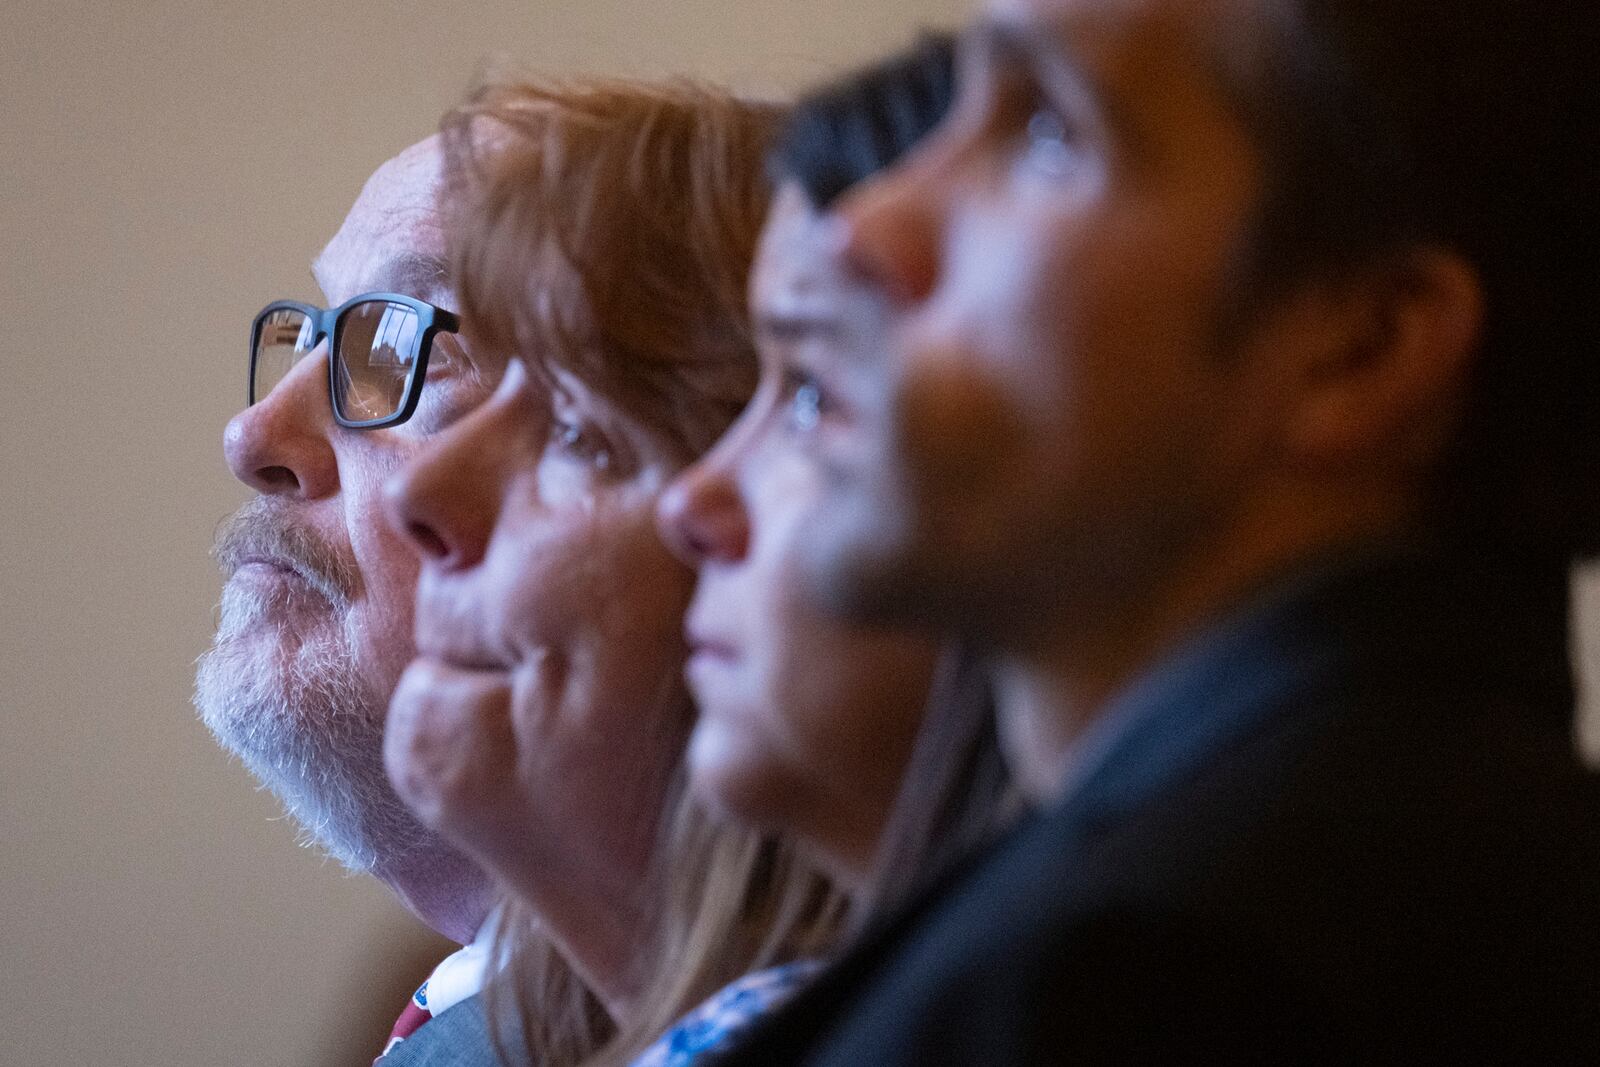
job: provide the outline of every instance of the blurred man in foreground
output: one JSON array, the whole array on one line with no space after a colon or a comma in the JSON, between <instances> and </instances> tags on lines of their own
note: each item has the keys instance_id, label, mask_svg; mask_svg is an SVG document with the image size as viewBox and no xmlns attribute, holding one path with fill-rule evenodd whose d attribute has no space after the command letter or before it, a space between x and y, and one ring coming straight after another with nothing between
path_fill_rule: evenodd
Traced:
<instances>
[{"instance_id":1,"label":"blurred man in foreground","mask_svg":"<svg viewBox=\"0 0 1600 1067\"><path fill-rule=\"evenodd\" d=\"M850 616L949 628L991 653L1010 770L1040 813L992 853L874 934L727 1062L903 1065L1325 1058L1567 1059L1597 1043L1594 976L1600 972L1600 791L1574 758L1566 628L1568 564L1600 548L1593 281L1599 244L1584 158L1594 138L1593 8L1572 3L1367 4L1352 0L1267 5L1256 0L999 0L966 41L956 110L921 151L841 204L838 256L897 308L897 343L882 359L888 419L831 421L829 391L851 368L800 365L820 394L806 444L829 475L810 533L813 586Z\"/></svg>"}]
</instances>

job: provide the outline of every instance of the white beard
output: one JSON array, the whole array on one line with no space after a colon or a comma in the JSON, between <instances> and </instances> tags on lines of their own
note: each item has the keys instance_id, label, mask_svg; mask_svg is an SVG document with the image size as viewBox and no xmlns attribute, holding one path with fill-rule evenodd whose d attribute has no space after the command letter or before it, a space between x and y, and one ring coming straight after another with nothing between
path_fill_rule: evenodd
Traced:
<instances>
[{"instance_id":1,"label":"white beard","mask_svg":"<svg viewBox=\"0 0 1600 1067\"><path fill-rule=\"evenodd\" d=\"M219 628L212 647L199 658L194 701L201 717L223 747L234 754L277 797L301 828L301 844L319 847L351 870L365 872L394 867L436 838L402 803L390 784L383 766L383 723L388 695L372 691L347 614L335 603L333 613L345 622L332 625L325 604L319 604L318 620L303 628L296 625L302 616L292 604L278 602L301 595L265 596L250 586L230 580L222 594Z\"/></svg>"}]
</instances>

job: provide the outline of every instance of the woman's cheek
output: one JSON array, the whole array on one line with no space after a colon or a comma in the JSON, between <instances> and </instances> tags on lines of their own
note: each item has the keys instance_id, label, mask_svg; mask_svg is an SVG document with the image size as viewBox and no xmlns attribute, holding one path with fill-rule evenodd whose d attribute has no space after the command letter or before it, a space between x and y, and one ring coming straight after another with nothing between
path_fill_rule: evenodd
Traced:
<instances>
[{"instance_id":1,"label":"woman's cheek","mask_svg":"<svg viewBox=\"0 0 1600 1067\"><path fill-rule=\"evenodd\" d=\"M636 668L680 652L683 617L693 586L693 573L662 544L654 524L653 497L599 507L538 547L539 579L521 600L528 605L526 630L543 636L542 645L563 650L574 665L590 664L597 671L615 667Z\"/></svg>"},{"instance_id":2,"label":"woman's cheek","mask_svg":"<svg viewBox=\"0 0 1600 1067\"><path fill-rule=\"evenodd\" d=\"M511 725L509 679L494 672L461 670L419 659L406 669L391 701L385 736L385 764L397 792L427 825L458 840L480 842L493 837L514 788L515 742Z\"/></svg>"}]
</instances>

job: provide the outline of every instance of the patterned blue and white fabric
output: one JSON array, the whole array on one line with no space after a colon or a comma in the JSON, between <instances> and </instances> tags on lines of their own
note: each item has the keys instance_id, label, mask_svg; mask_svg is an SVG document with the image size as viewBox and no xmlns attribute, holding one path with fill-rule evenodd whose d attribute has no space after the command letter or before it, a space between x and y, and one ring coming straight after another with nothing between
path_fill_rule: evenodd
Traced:
<instances>
[{"instance_id":1,"label":"patterned blue and white fabric","mask_svg":"<svg viewBox=\"0 0 1600 1067\"><path fill-rule=\"evenodd\" d=\"M676 1023L634 1061L629 1067L688 1067L706 1054L718 1050L762 1016L784 1002L821 968L820 961L804 960L748 974L725 987Z\"/></svg>"}]
</instances>

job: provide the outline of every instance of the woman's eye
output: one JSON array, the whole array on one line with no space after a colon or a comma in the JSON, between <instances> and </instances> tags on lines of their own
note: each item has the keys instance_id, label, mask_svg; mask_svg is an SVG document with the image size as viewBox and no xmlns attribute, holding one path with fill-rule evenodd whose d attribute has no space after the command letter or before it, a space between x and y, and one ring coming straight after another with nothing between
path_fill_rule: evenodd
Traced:
<instances>
[{"instance_id":1,"label":"woman's eye","mask_svg":"<svg viewBox=\"0 0 1600 1067\"><path fill-rule=\"evenodd\" d=\"M1082 151L1073 132L1059 112L1049 108L1040 108L1030 115L1025 126L1026 160L1029 167L1047 178L1062 178L1072 173L1082 163Z\"/></svg>"},{"instance_id":2,"label":"woman's eye","mask_svg":"<svg viewBox=\"0 0 1600 1067\"><path fill-rule=\"evenodd\" d=\"M558 420L553 424L552 433L553 440L562 451L600 471L608 470L612 462L611 450L603 435L588 425L579 422Z\"/></svg>"}]
</instances>

